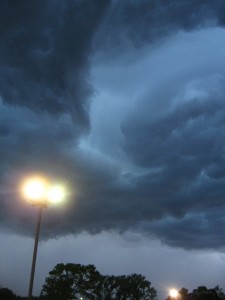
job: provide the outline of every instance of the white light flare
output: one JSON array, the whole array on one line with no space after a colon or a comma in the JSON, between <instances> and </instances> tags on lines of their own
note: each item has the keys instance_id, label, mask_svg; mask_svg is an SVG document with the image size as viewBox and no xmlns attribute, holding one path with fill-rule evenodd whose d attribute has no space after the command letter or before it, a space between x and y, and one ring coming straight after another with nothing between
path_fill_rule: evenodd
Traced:
<instances>
[{"instance_id":1,"label":"white light flare","mask_svg":"<svg viewBox=\"0 0 225 300\"><path fill-rule=\"evenodd\" d=\"M65 191L64 187L59 185L54 185L56 186L52 186L48 189L47 194L47 198L50 203L57 204L63 201L65 197Z\"/></svg>"},{"instance_id":2,"label":"white light flare","mask_svg":"<svg viewBox=\"0 0 225 300\"><path fill-rule=\"evenodd\" d=\"M174 299L177 299L179 295L179 293L177 289L172 288L171 290L170 288L169 295L170 297Z\"/></svg>"},{"instance_id":3,"label":"white light flare","mask_svg":"<svg viewBox=\"0 0 225 300\"><path fill-rule=\"evenodd\" d=\"M31 201L33 205L41 205L46 206L49 204L57 204L63 201L65 197L65 188L61 185L53 185L49 182L43 177L35 176L36 177L31 177L24 181L22 185L21 191L22 195L27 201Z\"/></svg>"},{"instance_id":4,"label":"white light flare","mask_svg":"<svg viewBox=\"0 0 225 300\"><path fill-rule=\"evenodd\" d=\"M32 201L40 201L45 199L46 193L47 184L46 184L45 180L39 177L34 177L26 180L22 186L22 193L25 198Z\"/></svg>"}]
</instances>

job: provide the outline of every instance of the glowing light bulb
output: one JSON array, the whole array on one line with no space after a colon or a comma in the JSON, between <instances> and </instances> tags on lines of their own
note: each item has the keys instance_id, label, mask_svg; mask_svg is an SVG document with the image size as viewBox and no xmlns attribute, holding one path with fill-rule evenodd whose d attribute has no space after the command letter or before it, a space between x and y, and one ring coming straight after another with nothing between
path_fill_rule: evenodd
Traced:
<instances>
[{"instance_id":1,"label":"glowing light bulb","mask_svg":"<svg viewBox=\"0 0 225 300\"><path fill-rule=\"evenodd\" d=\"M31 178L25 181L22 188L22 192L25 198L29 199L27 200L40 201L44 199L46 194L46 183L43 179L38 177L33 177L35 178Z\"/></svg>"},{"instance_id":2,"label":"glowing light bulb","mask_svg":"<svg viewBox=\"0 0 225 300\"><path fill-rule=\"evenodd\" d=\"M58 203L62 201L63 201L63 200L65 196L65 191L64 187L59 185L54 185L56 186L53 186L48 189L47 196L48 201L52 203Z\"/></svg>"},{"instance_id":3,"label":"glowing light bulb","mask_svg":"<svg viewBox=\"0 0 225 300\"><path fill-rule=\"evenodd\" d=\"M177 298L179 294L177 290L178 289L174 289L174 288L169 291L169 296L172 298Z\"/></svg>"}]
</instances>

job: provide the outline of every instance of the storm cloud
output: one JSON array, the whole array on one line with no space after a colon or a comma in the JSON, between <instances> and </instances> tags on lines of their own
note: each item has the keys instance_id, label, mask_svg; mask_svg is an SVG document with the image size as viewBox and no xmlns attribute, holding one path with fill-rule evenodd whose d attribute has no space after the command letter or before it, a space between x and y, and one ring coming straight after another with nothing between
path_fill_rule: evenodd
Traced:
<instances>
[{"instance_id":1,"label":"storm cloud","mask_svg":"<svg viewBox=\"0 0 225 300\"><path fill-rule=\"evenodd\" d=\"M67 113L72 115L79 128L88 127L88 96L90 96L91 88L88 82L88 76L89 56L93 35L104 11L109 1L71 1L67 2L57 1L36 1L32 2L28 1L21 2L13 1L3 1L1 4L1 45L0 49L1 57L1 94L4 103L26 107L38 113L46 112L53 114Z\"/></svg>"},{"instance_id":2,"label":"storm cloud","mask_svg":"<svg viewBox=\"0 0 225 300\"><path fill-rule=\"evenodd\" d=\"M47 209L43 235L47 238L85 231L92 233L110 230L121 232L134 231L159 239L168 244L189 249L198 248L222 248L225 223L223 215L225 192L225 141L224 137L225 121L225 67L224 52L225 44L224 13L225 5L223 1L165 1L95 1L36 1L32 2L3 1L1 5L1 39L0 130L2 208L0 217L5 229L30 234L30 224L33 220L32 208L18 200L17 184L29 172L40 172L64 181L70 191L67 207L62 210Z\"/></svg>"}]
</instances>

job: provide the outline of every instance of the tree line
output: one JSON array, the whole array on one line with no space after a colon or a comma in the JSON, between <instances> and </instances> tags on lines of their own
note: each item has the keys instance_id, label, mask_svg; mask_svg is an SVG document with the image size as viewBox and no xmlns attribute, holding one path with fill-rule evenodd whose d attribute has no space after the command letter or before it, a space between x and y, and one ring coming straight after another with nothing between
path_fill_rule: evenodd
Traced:
<instances>
[{"instance_id":1,"label":"tree line","mask_svg":"<svg viewBox=\"0 0 225 300\"><path fill-rule=\"evenodd\" d=\"M114 299L123 300L132 299L155 300L157 295L156 290L152 287L150 282L143 276L139 274L134 274L126 276L125 275L119 276L107 276L103 275L96 269L94 265L86 265L67 263L69 264L57 264L46 279L41 292L41 299L50 300L61 300L84 299L96 300L103 299L107 300Z\"/></svg>"},{"instance_id":2,"label":"tree line","mask_svg":"<svg viewBox=\"0 0 225 300\"><path fill-rule=\"evenodd\" d=\"M136 274L116 276L112 275L102 275L93 264L85 265L69 263L65 264L61 263L56 265L47 277L41 291L40 297L33 297L34 300L83 300L157 300L157 292L150 282L142 275ZM225 296L222 290L217 286L214 288L209 289L203 286L202 286L190 292L185 288L183 288L179 291L176 299L174 297L168 296L166 300L221 300L225 300ZM24 300L28 298L17 296L7 288L0 288L0 300Z\"/></svg>"}]
</instances>

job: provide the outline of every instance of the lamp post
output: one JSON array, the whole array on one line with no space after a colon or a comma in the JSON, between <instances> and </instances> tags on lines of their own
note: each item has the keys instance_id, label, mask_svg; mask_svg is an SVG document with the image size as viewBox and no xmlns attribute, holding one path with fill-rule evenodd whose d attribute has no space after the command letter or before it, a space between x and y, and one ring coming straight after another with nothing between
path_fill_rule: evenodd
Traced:
<instances>
[{"instance_id":1,"label":"lamp post","mask_svg":"<svg viewBox=\"0 0 225 300\"><path fill-rule=\"evenodd\" d=\"M32 298L33 285L34 279L35 270L36 262L37 253L38 245L40 230L42 214L43 206L39 206L37 221L36 226L35 238L33 254L32 263L30 278L29 287L28 296L28 300L31 300Z\"/></svg>"},{"instance_id":2,"label":"lamp post","mask_svg":"<svg viewBox=\"0 0 225 300\"><path fill-rule=\"evenodd\" d=\"M51 185L44 179L39 177L34 177L29 179L24 182L22 191L24 197L31 201L32 205L38 207L38 214L37 219L35 236L33 254L31 271L30 278L28 294L28 300L32 300L32 295L35 271L36 261L40 231L41 223L43 208L47 208L47 207L50 202L55 202L53 203L59 202L63 199L65 194L64 190L61 186Z\"/></svg>"}]
</instances>

